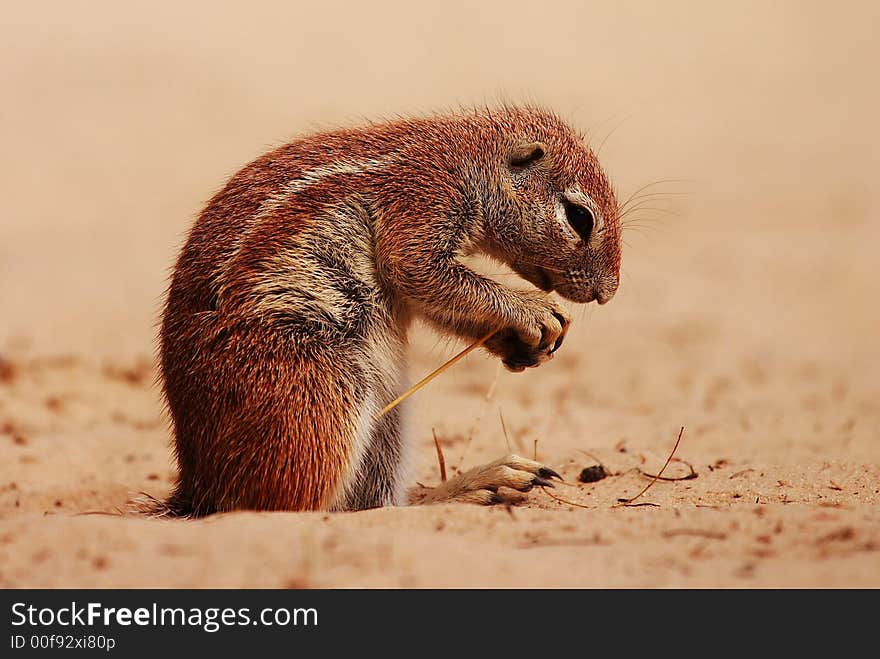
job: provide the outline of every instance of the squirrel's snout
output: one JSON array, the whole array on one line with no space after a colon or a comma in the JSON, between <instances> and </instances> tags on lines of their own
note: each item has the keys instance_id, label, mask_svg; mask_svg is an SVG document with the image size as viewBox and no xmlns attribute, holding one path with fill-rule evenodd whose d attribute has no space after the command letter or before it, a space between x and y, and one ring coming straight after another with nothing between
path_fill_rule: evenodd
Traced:
<instances>
[{"instance_id":1,"label":"squirrel's snout","mask_svg":"<svg viewBox=\"0 0 880 659\"><path fill-rule=\"evenodd\" d=\"M581 277L572 276L566 280L557 282L556 290L564 297L576 303L587 304L594 301L603 306L614 297L618 287L618 277L601 277L593 280Z\"/></svg>"},{"instance_id":2,"label":"squirrel's snout","mask_svg":"<svg viewBox=\"0 0 880 659\"><path fill-rule=\"evenodd\" d=\"M619 279L615 277L613 278L602 278L594 290L594 299L601 305L603 305L610 301L614 296L619 286Z\"/></svg>"}]
</instances>

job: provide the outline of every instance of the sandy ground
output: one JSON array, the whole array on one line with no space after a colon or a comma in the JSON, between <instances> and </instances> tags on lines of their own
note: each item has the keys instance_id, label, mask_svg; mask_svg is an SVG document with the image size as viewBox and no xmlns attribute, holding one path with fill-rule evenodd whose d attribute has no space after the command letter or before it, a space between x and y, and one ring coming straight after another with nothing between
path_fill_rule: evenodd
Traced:
<instances>
[{"instance_id":1,"label":"sandy ground","mask_svg":"<svg viewBox=\"0 0 880 659\"><path fill-rule=\"evenodd\" d=\"M250 3L236 12L172 3L138 10L93 2L6 10L0 36L0 212L0 586L697 586L880 586L880 402L876 247L880 239L877 48L874 30L880 18L876 3L623 3L591 8L585 4L440 3L432 10L391 3L378 10L328 4L318 10ZM245 161L300 131L375 117L501 99L538 101L559 110L604 145L601 157L624 197L654 180L662 193L643 213L643 225L626 234L623 286L612 304L577 309L569 340L552 363L521 375L503 372L485 355L473 355L414 398L411 416L422 484L439 480L430 429L436 429L451 468L492 460L508 450L498 415L503 411L512 448L555 466L567 480L553 491L578 507L534 490L514 509L459 506L383 509L353 514L229 514L191 523L81 513L122 508L132 492L166 493L174 474L152 355L156 318L168 269L199 206ZM633 496L662 464L683 424L687 428L677 455L695 468L696 479L657 483L640 501L656 506L613 507L619 497ZM461 348L420 329L413 334L411 372L417 378ZM590 485L577 484L578 472L598 459L617 475ZM688 473L684 463L672 463L671 476Z\"/></svg>"}]
</instances>

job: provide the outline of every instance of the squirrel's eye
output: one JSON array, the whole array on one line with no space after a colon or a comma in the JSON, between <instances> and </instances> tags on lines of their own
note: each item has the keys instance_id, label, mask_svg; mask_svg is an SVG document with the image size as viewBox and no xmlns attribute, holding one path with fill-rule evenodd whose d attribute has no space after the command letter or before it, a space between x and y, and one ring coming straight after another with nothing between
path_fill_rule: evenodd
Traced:
<instances>
[{"instance_id":1,"label":"squirrel's eye","mask_svg":"<svg viewBox=\"0 0 880 659\"><path fill-rule=\"evenodd\" d=\"M585 243L589 243L595 221L594 216L591 210L585 207L570 202L566 200L564 203L566 217L570 225Z\"/></svg>"}]
</instances>

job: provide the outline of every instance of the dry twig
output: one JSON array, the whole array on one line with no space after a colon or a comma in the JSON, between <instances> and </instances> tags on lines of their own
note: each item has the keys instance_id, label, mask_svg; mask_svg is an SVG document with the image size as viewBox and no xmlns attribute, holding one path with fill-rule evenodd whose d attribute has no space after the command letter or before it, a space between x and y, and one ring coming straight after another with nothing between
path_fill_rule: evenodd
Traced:
<instances>
[{"instance_id":1,"label":"dry twig","mask_svg":"<svg viewBox=\"0 0 880 659\"><path fill-rule=\"evenodd\" d=\"M693 467L689 462L678 458L674 458L669 462L677 462L686 465L689 469L689 473L683 476L677 477L666 477L658 474L656 475L650 474L638 468L639 473L649 478L670 482L689 480L697 478L698 476Z\"/></svg>"},{"instance_id":2,"label":"dry twig","mask_svg":"<svg viewBox=\"0 0 880 659\"><path fill-rule=\"evenodd\" d=\"M512 453L512 450L506 426L501 408L499 406L499 415L503 431L504 437L506 441L508 453Z\"/></svg>"},{"instance_id":3,"label":"dry twig","mask_svg":"<svg viewBox=\"0 0 880 659\"><path fill-rule=\"evenodd\" d=\"M444 455L440 444L434 429L432 427L432 434L437 453L441 482L446 482L447 480L446 467Z\"/></svg>"},{"instance_id":4,"label":"dry twig","mask_svg":"<svg viewBox=\"0 0 880 659\"><path fill-rule=\"evenodd\" d=\"M658 473L645 488L634 497L627 499L624 498L618 499L618 505L629 506L633 505L633 502L638 499L648 491L657 481L661 476L671 461L677 449L682 438L685 427L682 426L674 446L662 469Z\"/></svg>"},{"instance_id":5,"label":"dry twig","mask_svg":"<svg viewBox=\"0 0 880 659\"><path fill-rule=\"evenodd\" d=\"M549 496L553 499L561 503L581 508L590 509L594 509L596 506L588 506L564 499L557 496L550 492L546 487L542 487L542 490Z\"/></svg>"}]
</instances>

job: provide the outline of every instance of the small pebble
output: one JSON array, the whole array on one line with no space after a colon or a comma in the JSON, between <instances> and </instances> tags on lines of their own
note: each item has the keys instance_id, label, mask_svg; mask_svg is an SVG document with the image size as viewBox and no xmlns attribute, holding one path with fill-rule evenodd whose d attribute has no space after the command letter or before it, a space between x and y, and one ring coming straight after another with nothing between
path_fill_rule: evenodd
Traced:
<instances>
[{"instance_id":1,"label":"small pebble","mask_svg":"<svg viewBox=\"0 0 880 659\"><path fill-rule=\"evenodd\" d=\"M582 470L578 478L579 481L585 483L590 483L599 481L607 477L608 475L603 466L599 465L592 465L594 466L587 467Z\"/></svg>"}]
</instances>

